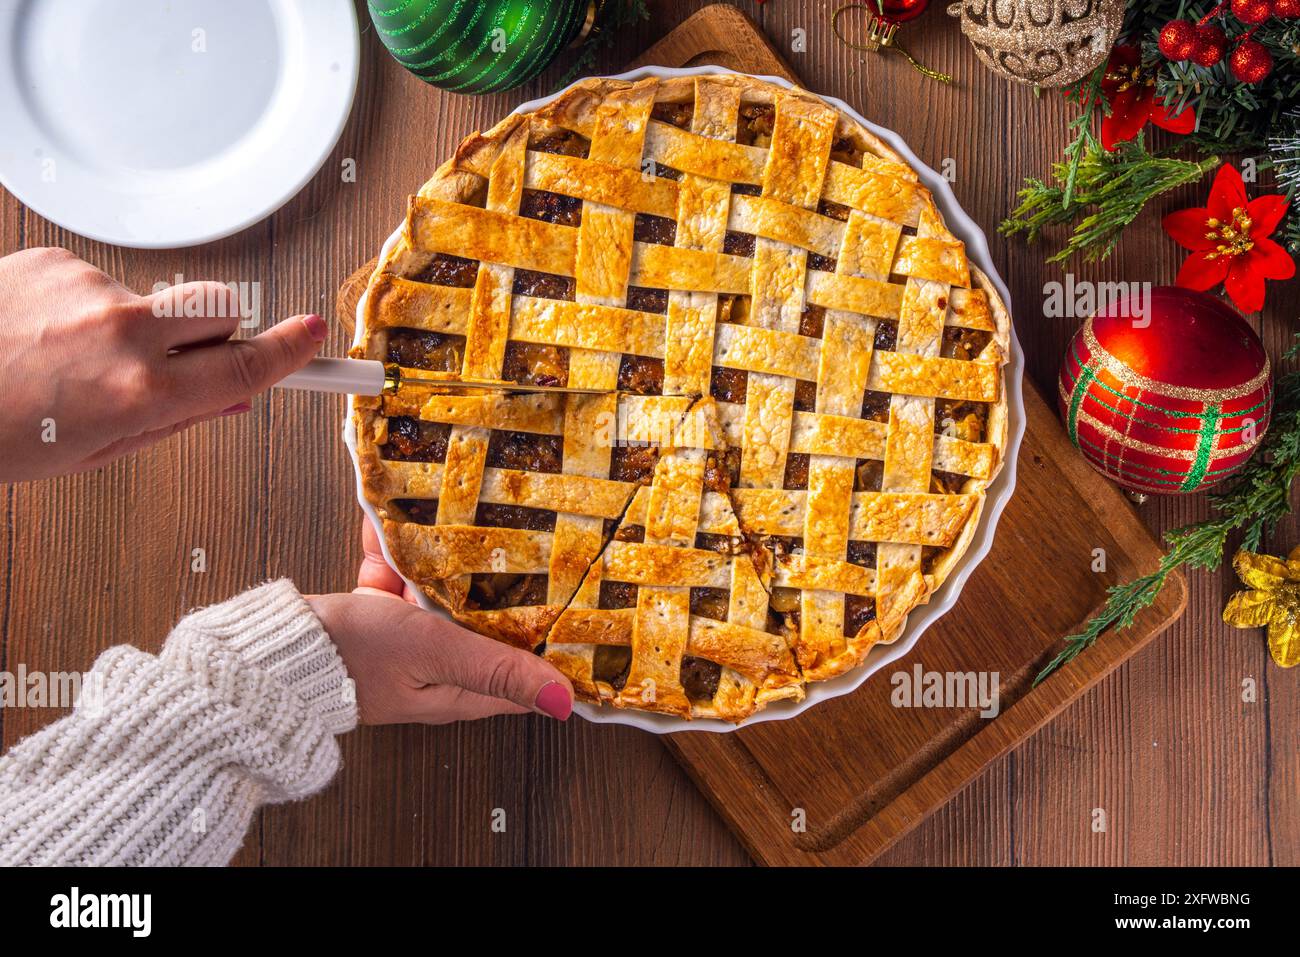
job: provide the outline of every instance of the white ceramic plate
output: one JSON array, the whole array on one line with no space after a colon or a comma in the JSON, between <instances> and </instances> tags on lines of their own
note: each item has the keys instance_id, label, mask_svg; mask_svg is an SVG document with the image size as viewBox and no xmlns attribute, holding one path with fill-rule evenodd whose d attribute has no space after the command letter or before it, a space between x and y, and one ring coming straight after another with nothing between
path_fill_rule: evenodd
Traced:
<instances>
[{"instance_id":1,"label":"white ceramic plate","mask_svg":"<svg viewBox=\"0 0 1300 957\"><path fill-rule=\"evenodd\" d=\"M1025 426L1022 390L1023 358L1013 326L1005 378L1008 401L1008 435L1005 464L989 488L977 531L967 551L928 603L911 611L902 634L893 644L876 646L860 667L835 679L807 685L805 698L801 702L778 701L746 720L739 728L766 721L790 719L818 703L856 690L874 673L907 654L930 625L954 606L966 580L991 548L997 522L1014 489L1018 452ZM968 259L988 275L1005 304L1010 302L1007 289L991 263L986 237L979 227L962 211L945 180L917 158L899 135L866 120L846 103L834 97L821 97L877 134L910 163L933 194L950 230L965 243ZM574 711L591 722L628 725L659 734L693 730L729 733L738 726L716 719L683 720L667 715L605 707L578 701ZM677 68L647 67L617 75L615 79L636 80L649 76L664 77L736 72L720 67ZM357 468L358 501L376 527L381 527L376 511L366 500ZM344 422L344 440L356 463L356 435L350 414ZM536 111L561 93L520 104L515 113ZM361 344L365 297L358 304L356 344ZM401 225L385 243L381 259L397 241L401 233ZM756 76L760 79L791 89L792 84L780 77ZM430 600L421 601L424 607L444 615ZM384 555L391 567L397 567L384 544Z\"/></svg>"},{"instance_id":2,"label":"white ceramic plate","mask_svg":"<svg viewBox=\"0 0 1300 957\"><path fill-rule=\"evenodd\" d=\"M4 0L0 14L0 183L37 213L87 238L136 248L170 248L194 245L230 235L266 217L299 191L319 169L340 136L352 105L359 61L359 34L352 0Z\"/></svg>"}]
</instances>

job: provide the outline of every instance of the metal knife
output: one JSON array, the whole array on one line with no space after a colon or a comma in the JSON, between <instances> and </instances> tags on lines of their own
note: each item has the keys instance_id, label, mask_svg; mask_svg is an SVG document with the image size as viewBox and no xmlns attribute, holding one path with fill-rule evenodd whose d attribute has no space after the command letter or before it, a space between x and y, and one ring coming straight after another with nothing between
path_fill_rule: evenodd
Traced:
<instances>
[{"instance_id":1,"label":"metal knife","mask_svg":"<svg viewBox=\"0 0 1300 957\"><path fill-rule=\"evenodd\" d=\"M321 392L366 395L390 395L403 388L414 387L440 389L452 388L514 393L610 394L616 390L587 389L500 382L465 381L461 379L419 376L406 373L396 363L385 363L375 360L336 358L314 358L302 369L289 375L275 385L279 387Z\"/></svg>"}]
</instances>

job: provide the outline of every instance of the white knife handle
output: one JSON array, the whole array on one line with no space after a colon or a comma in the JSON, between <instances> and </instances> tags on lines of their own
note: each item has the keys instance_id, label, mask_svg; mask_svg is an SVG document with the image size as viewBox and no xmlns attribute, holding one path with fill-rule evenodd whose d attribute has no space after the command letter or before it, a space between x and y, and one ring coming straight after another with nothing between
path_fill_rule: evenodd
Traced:
<instances>
[{"instance_id":1,"label":"white knife handle","mask_svg":"<svg viewBox=\"0 0 1300 957\"><path fill-rule=\"evenodd\" d=\"M384 363L374 360L335 358L314 358L302 369L289 375L276 384L277 387L290 388L320 392L365 395L381 395L384 389L385 379Z\"/></svg>"}]
</instances>

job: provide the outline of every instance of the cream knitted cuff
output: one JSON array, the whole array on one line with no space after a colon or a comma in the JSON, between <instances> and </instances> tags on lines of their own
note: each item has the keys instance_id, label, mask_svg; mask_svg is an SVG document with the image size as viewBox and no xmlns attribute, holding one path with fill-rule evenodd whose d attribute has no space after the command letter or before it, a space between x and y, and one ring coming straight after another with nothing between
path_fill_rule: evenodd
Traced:
<instances>
[{"instance_id":1,"label":"cream knitted cuff","mask_svg":"<svg viewBox=\"0 0 1300 957\"><path fill-rule=\"evenodd\" d=\"M357 723L352 685L337 651L307 603L289 582L278 580L187 616L174 628L157 657L123 644L101 654L90 674L95 695L85 692L71 713L25 738L0 758L0 864L225 864L235 854L259 805L307 797L325 788L341 764L337 736Z\"/></svg>"},{"instance_id":2,"label":"cream knitted cuff","mask_svg":"<svg viewBox=\"0 0 1300 957\"><path fill-rule=\"evenodd\" d=\"M223 602L191 613L181 622L184 628L214 637L243 660L271 674L305 700L333 735L351 731L357 724L355 688L332 641L304 598L289 580L283 579L266 583Z\"/></svg>"}]
</instances>

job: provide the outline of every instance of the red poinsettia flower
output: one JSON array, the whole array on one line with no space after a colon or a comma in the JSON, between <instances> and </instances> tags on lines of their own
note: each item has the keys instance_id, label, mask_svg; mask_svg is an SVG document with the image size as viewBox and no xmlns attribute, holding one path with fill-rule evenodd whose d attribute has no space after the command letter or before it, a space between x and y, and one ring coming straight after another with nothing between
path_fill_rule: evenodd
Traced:
<instances>
[{"instance_id":1,"label":"red poinsettia flower","mask_svg":"<svg viewBox=\"0 0 1300 957\"><path fill-rule=\"evenodd\" d=\"M1149 121L1160 127L1179 134L1190 133L1195 127L1195 113L1190 107L1173 116L1154 92L1154 76L1148 71L1143 71L1140 48L1129 45L1118 45L1112 51L1100 86L1110 107L1110 115L1104 116L1101 129L1101 141L1106 150L1114 150L1117 143L1133 139Z\"/></svg>"},{"instance_id":2,"label":"red poinsettia flower","mask_svg":"<svg viewBox=\"0 0 1300 957\"><path fill-rule=\"evenodd\" d=\"M1266 279L1286 280L1296 273L1295 263L1282 246L1269 238L1286 212L1289 204L1283 195L1264 195L1248 202L1241 174L1231 164L1223 164L1215 176L1206 207L1186 209L1168 215L1162 220L1165 231L1180 245L1192 252L1179 271L1176 285L1201 291L1210 289L1222 282L1227 294L1242 312L1255 312L1264 305Z\"/></svg>"}]
</instances>

